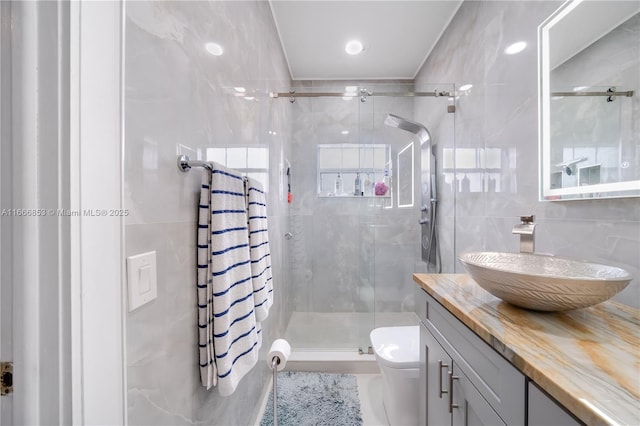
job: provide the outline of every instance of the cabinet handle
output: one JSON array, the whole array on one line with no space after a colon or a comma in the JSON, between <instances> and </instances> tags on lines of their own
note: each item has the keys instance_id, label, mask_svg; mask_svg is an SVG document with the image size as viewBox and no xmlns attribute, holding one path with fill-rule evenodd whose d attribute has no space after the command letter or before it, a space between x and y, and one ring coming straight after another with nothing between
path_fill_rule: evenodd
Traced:
<instances>
[{"instance_id":1,"label":"cabinet handle","mask_svg":"<svg viewBox=\"0 0 640 426\"><path fill-rule=\"evenodd\" d=\"M442 395L448 393L448 391L442 389L443 382L442 377L442 370L443 368L447 368L450 366L447 364L443 364L442 360L438 360L439 368L439 398L442 398Z\"/></svg>"},{"instance_id":2,"label":"cabinet handle","mask_svg":"<svg viewBox=\"0 0 640 426\"><path fill-rule=\"evenodd\" d=\"M449 391L448 389L449 397L449 413L452 413L453 408L457 408L460 406L457 404L453 404L453 380L458 380L459 378L458 376L454 376L452 371L448 371L449 379Z\"/></svg>"}]
</instances>

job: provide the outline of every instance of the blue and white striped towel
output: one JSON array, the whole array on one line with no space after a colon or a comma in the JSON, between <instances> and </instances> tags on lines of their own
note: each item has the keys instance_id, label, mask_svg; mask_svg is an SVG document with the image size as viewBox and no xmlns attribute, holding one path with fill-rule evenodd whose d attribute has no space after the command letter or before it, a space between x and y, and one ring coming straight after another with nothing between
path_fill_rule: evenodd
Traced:
<instances>
[{"instance_id":1,"label":"blue and white striped towel","mask_svg":"<svg viewBox=\"0 0 640 426\"><path fill-rule=\"evenodd\" d=\"M202 176L202 181L199 205L197 240L197 279L199 354L200 372L202 384L208 389L217 384L217 372L214 360L212 312L212 303L211 252L210 248L211 242L211 209L210 205L211 195L210 187L211 183L211 173L206 169Z\"/></svg>"},{"instance_id":2,"label":"blue and white striped towel","mask_svg":"<svg viewBox=\"0 0 640 426\"><path fill-rule=\"evenodd\" d=\"M210 231L209 240L206 244L199 237L198 244L198 251L205 250L209 259L206 264L202 263L199 255L199 269L207 268L210 272L209 278L211 293L204 295L199 292L199 329L209 325L210 335L200 338L200 353L201 377L207 379L212 375L217 378L217 386L221 395L226 396L234 392L240 380L257 362L259 345L254 306L249 249L244 180L238 173L214 163L213 173L206 172L205 177L211 176L209 208L201 207L200 212L210 216L209 227ZM209 350L203 350L203 345L208 346L211 340L213 344L213 359L216 366L211 366L205 356ZM203 381L203 385L209 388L216 383L215 377L213 381ZM199 226L206 220L200 218ZM213 373L206 370L211 368Z\"/></svg>"},{"instance_id":3,"label":"blue and white striped towel","mask_svg":"<svg viewBox=\"0 0 640 426\"><path fill-rule=\"evenodd\" d=\"M271 259L269 244L267 221L267 217L266 196L261 183L254 179L248 177L246 186L247 190L247 201L249 236L252 278L256 318L256 321L261 322L267 318L269 310L273 303L273 293Z\"/></svg>"}]
</instances>

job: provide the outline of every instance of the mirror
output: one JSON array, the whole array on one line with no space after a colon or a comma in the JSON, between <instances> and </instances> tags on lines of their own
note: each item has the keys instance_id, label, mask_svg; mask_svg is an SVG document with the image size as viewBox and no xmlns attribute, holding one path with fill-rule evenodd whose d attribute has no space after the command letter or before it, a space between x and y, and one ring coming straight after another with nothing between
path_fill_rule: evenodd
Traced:
<instances>
[{"instance_id":1,"label":"mirror","mask_svg":"<svg viewBox=\"0 0 640 426\"><path fill-rule=\"evenodd\" d=\"M556 200L640 196L640 2L618 1L588 1L576 0L565 3L540 26L538 34L539 64L539 91L541 200Z\"/></svg>"}]
</instances>

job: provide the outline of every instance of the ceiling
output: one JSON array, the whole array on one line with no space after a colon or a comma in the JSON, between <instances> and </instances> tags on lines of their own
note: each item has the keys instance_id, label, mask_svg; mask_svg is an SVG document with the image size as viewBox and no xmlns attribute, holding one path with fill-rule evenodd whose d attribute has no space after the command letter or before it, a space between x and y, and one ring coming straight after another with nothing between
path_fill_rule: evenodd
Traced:
<instances>
[{"instance_id":1,"label":"ceiling","mask_svg":"<svg viewBox=\"0 0 640 426\"><path fill-rule=\"evenodd\" d=\"M269 0L284 51L289 65L291 75L294 80L305 80L344 79L348 80L369 79L413 79L461 4L463 0L415 0L411 1L393 0L377 1ZM345 44L351 39L359 39L364 45L364 51L357 55L348 55L345 51Z\"/></svg>"}]
</instances>

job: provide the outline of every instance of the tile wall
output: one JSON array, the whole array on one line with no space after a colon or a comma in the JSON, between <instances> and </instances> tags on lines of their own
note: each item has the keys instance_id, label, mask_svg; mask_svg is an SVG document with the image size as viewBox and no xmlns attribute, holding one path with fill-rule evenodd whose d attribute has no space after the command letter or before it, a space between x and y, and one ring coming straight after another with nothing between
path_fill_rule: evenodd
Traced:
<instances>
[{"instance_id":1,"label":"tile wall","mask_svg":"<svg viewBox=\"0 0 640 426\"><path fill-rule=\"evenodd\" d=\"M636 277L640 276L640 202L639 198L544 202L538 201L537 30L539 26L562 2L531 1L511 2L492 1L488 2L464 2L416 78L416 86L426 82L453 81L459 89L464 85L473 84L471 88L459 93L455 118L455 173L440 179L440 192L444 196L448 191L453 200L443 200L441 215L443 245L455 243L455 254L473 250L518 251L518 238L510 232L520 215L534 214L536 218L536 251L606 263L626 269ZM640 279L636 279L614 299L637 308L640 304ZM429 115L429 109L416 105L416 118L434 129L437 125ZM516 41L527 41L527 48L517 55L504 55L503 50ZM464 272L463 266L452 257L444 261L457 272ZM450 223L452 206L455 206L455 225ZM473 156L486 154L485 164ZM468 186L462 186L466 175Z\"/></svg>"},{"instance_id":2,"label":"tile wall","mask_svg":"<svg viewBox=\"0 0 640 426\"><path fill-rule=\"evenodd\" d=\"M268 320L263 324L264 341L261 353L264 359L272 341L281 336L290 311L288 299L287 248L282 237L286 229L288 210L282 179L283 159L290 155L287 127L291 121L289 105L271 100L267 92L289 83L289 73L267 2L126 2L125 49L125 207L130 210L125 229L125 251L127 256L153 250L157 252L158 278L158 298L127 315L127 403L129 424L249 424L255 415L270 373L265 362L260 362L242 381L234 394L223 399L215 389L207 391L201 386L198 373L195 267L196 206L202 170L194 169L185 175L176 168L177 154L186 154L193 158L206 159L207 148L235 148L268 146L266 173L269 178L268 208L275 293L275 301ZM222 56L213 56L204 48L207 42L218 42L224 49Z\"/></svg>"}]
</instances>

